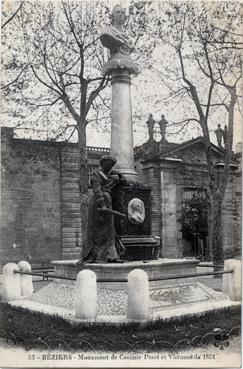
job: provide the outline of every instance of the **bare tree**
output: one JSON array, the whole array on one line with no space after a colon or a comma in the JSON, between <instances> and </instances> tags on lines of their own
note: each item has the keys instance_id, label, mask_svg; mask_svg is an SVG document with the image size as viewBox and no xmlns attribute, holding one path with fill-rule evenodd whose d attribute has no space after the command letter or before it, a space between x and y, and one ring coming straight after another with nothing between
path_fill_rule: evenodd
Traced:
<instances>
[{"instance_id":1,"label":"bare tree","mask_svg":"<svg viewBox=\"0 0 243 369\"><path fill-rule=\"evenodd\" d=\"M50 1L46 3L25 3L18 11L15 17L16 27L12 29L4 36L5 56L5 68L7 79L2 88L5 101L5 109L12 109L12 114L17 120L16 128L22 128L25 124L29 114L36 130L45 118L48 125L52 126L52 119L57 122L57 117L64 122L59 127L56 139L65 133L71 137L76 130L78 137L79 159L79 180L81 211L81 225L82 243L86 242L86 232L88 197L86 130L88 123L99 118L99 110L110 110L103 92L109 83L109 76L102 74L102 68L107 59L99 39L100 30L110 22L109 17L110 10L103 1L91 2L68 1L56 2ZM131 14L128 20L132 24L131 31L137 34L136 43L138 50L134 57L146 57L147 49L143 47L143 52L139 52L139 40L144 33L147 21L146 15L143 10L145 6L141 1L141 7L131 3ZM10 44L15 38L17 46L12 50ZM21 34L15 35L16 28L21 28Z\"/></svg>"},{"instance_id":2,"label":"bare tree","mask_svg":"<svg viewBox=\"0 0 243 369\"><path fill-rule=\"evenodd\" d=\"M213 3L209 6L205 3L184 3L182 7L172 3L158 20L158 36L161 42L171 50L176 57L175 63L160 73L162 79L170 90L172 97L192 102L191 116L185 111L184 123L194 120L201 127L206 155L209 175L209 185L210 209L211 247L214 264L223 263L222 228L222 206L230 172L230 167L232 152L234 116L237 100L237 91L241 76L242 62L240 52L242 45L241 34L237 32L242 19L242 4ZM223 180L217 183L216 169L211 146L209 128L213 111L220 108L226 109L228 117L228 130L227 145L223 151L224 157L224 167ZM220 26L221 18L225 21L223 30Z\"/></svg>"}]
</instances>

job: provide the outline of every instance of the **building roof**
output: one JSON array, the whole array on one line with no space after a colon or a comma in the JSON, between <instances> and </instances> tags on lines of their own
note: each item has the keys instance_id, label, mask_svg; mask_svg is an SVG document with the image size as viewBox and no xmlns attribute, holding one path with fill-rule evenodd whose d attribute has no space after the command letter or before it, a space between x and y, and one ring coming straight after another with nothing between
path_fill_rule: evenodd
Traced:
<instances>
[{"instance_id":1,"label":"building roof","mask_svg":"<svg viewBox=\"0 0 243 369\"><path fill-rule=\"evenodd\" d=\"M168 158L183 159L183 154L188 153L192 153L192 156L200 146L202 147L201 151L203 150L205 154L204 145L204 139L201 135L199 137L191 139L181 143L173 143L166 140L162 142L158 142L149 140L142 145L135 148L135 158L138 160L142 158L146 161L151 159L160 160L164 158ZM211 142L211 149L213 153L218 161L223 161L225 154L225 149L217 146ZM236 158L233 158L231 162L237 164ZM198 155L200 155L200 150L198 150Z\"/></svg>"}]
</instances>

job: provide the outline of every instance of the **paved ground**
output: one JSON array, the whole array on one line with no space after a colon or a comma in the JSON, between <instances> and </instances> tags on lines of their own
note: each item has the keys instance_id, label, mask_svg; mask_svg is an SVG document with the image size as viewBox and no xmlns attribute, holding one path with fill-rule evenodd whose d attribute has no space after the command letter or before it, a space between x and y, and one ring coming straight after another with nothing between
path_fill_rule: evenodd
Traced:
<instances>
[{"instance_id":1,"label":"paved ground","mask_svg":"<svg viewBox=\"0 0 243 369\"><path fill-rule=\"evenodd\" d=\"M240 367L241 363L241 337L236 337L229 340L229 346L220 349L212 345L204 346L200 348L188 348L188 350L181 350L170 357L171 353L164 351L158 353L160 360L159 362L153 359L148 359L138 362L132 359L127 360L118 360L116 363L110 359L112 355L109 355L109 362L103 361L96 362L96 365L105 367L110 366L122 366L124 365L132 367L136 366L153 367L186 367L188 368L197 366L202 367ZM71 352L71 361L63 360L59 360L49 361L43 360L43 355L47 355L48 351L26 351L20 347L12 346L0 340L0 347L1 353L0 362L0 366L24 367L58 367L83 367L88 365L88 361L77 361L75 352ZM222 291L222 277L216 278L212 276L200 278L200 282L217 291ZM50 281L41 281L37 276L34 281L34 290L35 292L52 282ZM98 354L108 354L104 353L86 352L85 355L91 357ZM198 272L204 272L213 270L210 268L198 268ZM55 349L55 354L68 354ZM129 357L130 353L123 353L123 357ZM34 361L30 361L31 355L35 356ZM94 366L95 364L91 359L90 365ZM143 359L146 352L140 354ZM154 357L158 354L153 353ZM121 354L117 353L118 357Z\"/></svg>"}]
</instances>

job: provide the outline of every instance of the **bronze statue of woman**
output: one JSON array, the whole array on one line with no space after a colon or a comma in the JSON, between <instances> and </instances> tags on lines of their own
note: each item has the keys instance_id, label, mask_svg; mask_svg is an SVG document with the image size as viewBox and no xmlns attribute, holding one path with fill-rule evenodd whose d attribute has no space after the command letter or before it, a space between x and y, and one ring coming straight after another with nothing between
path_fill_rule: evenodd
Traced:
<instances>
[{"instance_id":1,"label":"bronze statue of woman","mask_svg":"<svg viewBox=\"0 0 243 369\"><path fill-rule=\"evenodd\" d=\"M91 177L92 195L89 208L88 225L88 245L89 252L81 261L91 263L123 262L120 258L116 250L115 233L113 214L109 211L112 210L112 206L111 191L117 184L119 180L118 176L111 174L111 170L116 163L116 159L109 155L105 155L100 160L100 167L94 170Z\"/></svg>"}]
</instances>

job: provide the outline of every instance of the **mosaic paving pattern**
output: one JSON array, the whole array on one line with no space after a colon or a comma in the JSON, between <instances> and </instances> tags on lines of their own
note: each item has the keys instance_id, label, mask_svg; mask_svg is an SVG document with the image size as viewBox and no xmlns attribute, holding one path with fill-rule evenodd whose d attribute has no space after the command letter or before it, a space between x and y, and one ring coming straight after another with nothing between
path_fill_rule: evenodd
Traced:
<instances>
[{"instance_id":1,"label":"mosaic paving pattern","mask_svg":"<svg viewBox=\"0 0 243 369\"><path fill-rule=\"evenodd\" d=\"M151 309L154 311L163 310L163 308L168 309L169 306L173 307L187 305L191 303L200 302L214 301L222 299L223 297L222 293L218 293L199 282L194 282L192 283L187 283L174 286L159 287L153 288L150 292L150 299ZM51 283L39 290L33 295L32 300L41 303L70 309L74 309L74 286L70 285L64 285L56 283ZM125 315L126 313L127 299L126 288L116 289L118 290L98 286L98 315Z\"/></svg>"},{"instance_id":2,"label":"mosaic paving pattern","mask_svg":"<svg viewBox=\"0 0 243 369\"><path fill-rule=\"evenodd\" d=\"M152 290L150 294L151 308L156 310L173 305L183 305L191 303L206 301L215 300L215 297L209 293L208 288L204 288L201 284L193 283L189 283L183 285L167 287L162 288L160 287Z\"/></svg>"}]
</instances>

